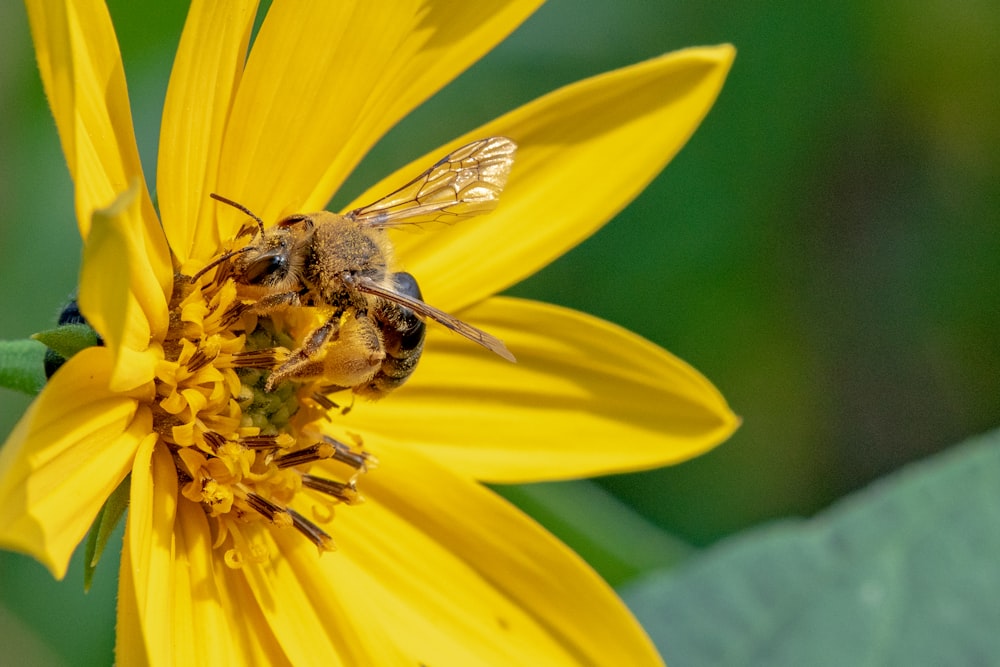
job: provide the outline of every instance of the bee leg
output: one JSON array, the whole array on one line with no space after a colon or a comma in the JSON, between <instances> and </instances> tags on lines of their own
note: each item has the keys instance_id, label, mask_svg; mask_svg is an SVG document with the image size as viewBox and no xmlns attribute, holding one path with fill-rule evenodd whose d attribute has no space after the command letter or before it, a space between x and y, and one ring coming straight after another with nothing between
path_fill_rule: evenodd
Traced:
<instances>
[{"instance_id":1,"label":"bee leg","mask_svg":"<svg viewBox=\"0 0 1000 667\"><path fill-rule=\"evenodd\" d=\"M306 379L322 374L323 368L323 362L316 359L324 346L338 334L340 326L340 315L334 315L324 324L311 333L301 348L296 350L279 366L270 373L265 385L265 391L270 392L279 383L292 379ZM292 293L297 298L297 294Z\"/></svg>"},{"instance_id":2,"label":"bee leg","mask_svg":"<svg viewBox=\"0 0 1000 667\"><path fill-rule=\"evenodd\" d=\"M298 292L293 291L285 292L268 295L256 301L252 306L252 312L259 314L266 314L281 309L289 307L297 307L301 305L301 300Z\"/></svg>"},{"instance_id":3,"label":"bee leg","mask_svg":"<svg viewBox=\"0 0 1000 667\"><path fill-rule=\"evenodd\" d=\"M386 359L386 352L384 347L382 333L378 322L365 311L354 311L353 316L348 316L343 319L337 342L327 346L323 360L324 366L323 379L336 386L355 388L368 382L378 371Z\"/></svg>"}]
</instances>

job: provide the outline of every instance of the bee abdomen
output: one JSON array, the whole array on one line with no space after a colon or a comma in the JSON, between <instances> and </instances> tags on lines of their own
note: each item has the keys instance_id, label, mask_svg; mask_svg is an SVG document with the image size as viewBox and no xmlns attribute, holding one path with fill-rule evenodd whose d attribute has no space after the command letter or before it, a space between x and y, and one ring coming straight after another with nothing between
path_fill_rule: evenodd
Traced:
<instances>
[{"instance_id":1,"label":"bee abdomen","mask_svg":"<svg viewBox=\"0 0 1000 667\"><path fill-rule=\"evenodd\" d=\"M383 301L373 314L381 326L384 348L386 356L374 377L356 393L372 398L381 397L404 384L414 371L422 353L426 328L426 324L410 309L395 303ZM403 295L421 299L422 295L416 280L410 273L398 272L392 275L395 290Z\"/></svg>"}]
</instances>

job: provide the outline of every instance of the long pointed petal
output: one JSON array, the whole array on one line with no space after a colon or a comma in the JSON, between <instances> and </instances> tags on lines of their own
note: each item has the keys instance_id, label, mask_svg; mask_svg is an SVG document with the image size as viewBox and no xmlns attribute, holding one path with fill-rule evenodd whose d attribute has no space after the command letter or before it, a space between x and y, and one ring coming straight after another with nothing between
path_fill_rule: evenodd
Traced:
<instances>
[{"instance_id":1,"label":"long pointed petal","mask_svg":"<svg viewBox=\"0 0 1000 667\"><path fill-rule=\"evenodd\" d=\"M166 448L157 445L153 434L137 452L132 479L132 490L120 579L116 655L120 664L176 665L181 664L230 664L272 666L289 664L259 611L242 573L224 563L223 554L213 546L209 523L202 508L187 501L178 501L175 464Z\"/></svg>"},{"instance_id":2,"label":"long pointed petal","mask_svg":"<svg viewBox=\"0 0 1000 667\"><path fill-rule=\"evenodd\" d=\"M652 645L608 586L577 556L516 509L480 485L448 472L411 449L381 450L383 466L363 480L368 503L340 511L330 526L340 546L337 552L320 556L294 532L274 535L288 564L270 572L272 589L281 595L294 590L291 598L275 600L275 615L326 619L322 632L346 645L338 655L345 664L508 665L641 665L660 664ZM344 616L365 621L345 628L339 621Z\"/></svg>"},{"instance_id":3,"label":"long pointed petal","mask_svg":"<svg viewBox=\"0 0 1000 667\"><path fill-rule=\"evenodd\" d=\"M63 148L76 189L76 212L82 238L87 239L94 210L110 205L118 196L136 183L140 183L141 217L138 222L144 229L143 240L162 291L168 291L172 273L169 252L146 188L135 140L123 68L114 30L104 2L97 0L28 0L27 7L41 76L56 122Z\"/></svg>"},{"instance_id":4,"label":"long pointed petal","mask_svg":"<svg viewBox=\"0 0 1000 667\"><path fill-rule=\"evenodd\" d=\"M178 646L170 623L165 622L173 592L177 589L176 572L173 566L174 546L173 532L177 510L177 495L176 472L169 454L163 447L156 448L157 437L151 436L143 441L134 458L131 481L130 506L125 533L119 587L119 603L116 634L116 660L123 664L152 664L161 660L174 664L183 664L173 660L175 653L186 649ZM191 591L177 591L189 595Z\"/></svg>"},{"instance_id":5,"label":"long pointed petal","mask_svg":"<svg viewBox=\"0 0 1000 667\"><path fill-rule=\"evenodd\" d=\"M193 255L204 258L216 251L220 242L214 222L215 203L208 197L216 182L224 130L242 72L248 44L257 9L257 0L221 3L214 0L198 0L191 5L172 71L164 108L160 137L157 188L161 213L171 248L182 264Z\"/></svg>"},{"instance_id":6,"label":"long pointed petal","mask_svg":"<svg viewBox=\"0 0 1000 667\"><path fill-rule=\"evenodd\" d=\"M316 2L274 3L256 39L234 106L223 149L218 184L219 193L238 200L269 222L283 213L321 209L370 147L398 120L464 70L506 36L536 8L539 0L519 0L502 4L459 2L426 3L413 1L388 3ZM224 237L241 221L235 213L223 213Z\"/></svg>"},{"instance_id":7,"label":"long pointed petal","mask_svg":"<svg viewBox=\"0 0 1000 667\"><path fill-rule=\"evenodd\" d=\"M139 442L152 428L150 412L138 408L136 399L108 391L112 356L106 348L95 347L83 350L69 360L51 379L19 422L0 452L0 542L6 547L31 554L59 578L63 577L74 549L86 533L105 500L126 475Z\"/></svg>"},{"instance_id":8,"label":"long pointed petal","mask_svg":"<svg viewBox=\"0 0 1000 667\"><path fill-rule=\"evenodd\" d=\"M94 213L94 225L85 243L81 273L79 301L81 310L94 329L101 334L116 360L111 378L111 389L119 391L129 391L152 381L159 354L149 346L154 339L162 339L168 324L166 295L157 281L141 237L139 201L132 190L122 195L111 207Z\"/></svg>"},{"instance_id":9,"label":"long pointed petal","mask_svg":"<svg viewBox=\"0 0 1000 667\"><path fill-rule=\"evenodd\" d=\"M657 346L624 329L585 314L537 302L495 297L463 312L464 317L503 339L519 361L513 365L446 331L432 328L424 355L411 382L378 405L360 404L344 420L349 428L424 450L450 467L476 479L498 482L540 481L645 469L679 462L698 455L724 441L740 423L717 390L694 369Z\"/></svg>"},{"instance_id":10,"label":"long pointed petal","mask_svg":"<svg viewBox=\"0 0 1000 667\"><path fill-rule=\"evenodd\" d=\"M500 134L514 139L519 146L512 172L497 209L488 215L450 227L428 228L417 233L396 234L396 252L406 270L417 276L428 302L452 312L498 292L533 273L593 233L632 200L685 144L717 98L735 54L731 46L686 49L570 85L509 113L420 158L368 190L348 208L364 205L381 197L433 164L440 156L473 139Z\"/></svg>"}]
</instances>

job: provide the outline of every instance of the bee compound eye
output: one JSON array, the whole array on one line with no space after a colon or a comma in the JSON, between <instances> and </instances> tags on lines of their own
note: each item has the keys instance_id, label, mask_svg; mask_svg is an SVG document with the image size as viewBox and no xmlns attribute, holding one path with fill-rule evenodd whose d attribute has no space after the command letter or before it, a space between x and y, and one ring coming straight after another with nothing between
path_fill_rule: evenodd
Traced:
<instances>
[{"instance_id":1,"label":"bee compound eye","mask_svg":"<svg viewBox=\"0 0 1000 667\"><path fill-rule=\"evenodd\" d=\"M261 256L255 259L248 264L243 275L243 280L248 284L260 284L276 278L281 279L287 271L288 262L284 254L269 254Z\"/></svg>"}]
</instances>

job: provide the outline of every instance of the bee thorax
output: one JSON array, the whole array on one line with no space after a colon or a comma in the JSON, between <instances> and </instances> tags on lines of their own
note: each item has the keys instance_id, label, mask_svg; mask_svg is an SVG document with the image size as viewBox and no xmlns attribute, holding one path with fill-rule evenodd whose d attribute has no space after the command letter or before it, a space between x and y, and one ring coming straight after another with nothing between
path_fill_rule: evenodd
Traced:
<instances>
[{"instance_id":1,"label":"bee thorax","mask_svg":"<svg viewBox=\"0 0 1000 667\"><path fill-rule=\"evenodd\" d=\"M366 300L363 296L355 294L355 290L341 278L346 275L356 278L367 278L381 283L385 278L390 257L389 244L382 231L361 228L356 224L338 216L337 220L318 226L315 231L308 264L307 280L320 294L324 302L335 307L345 308L352 306L363 308Z\"/></svg>"}]
</instances>

